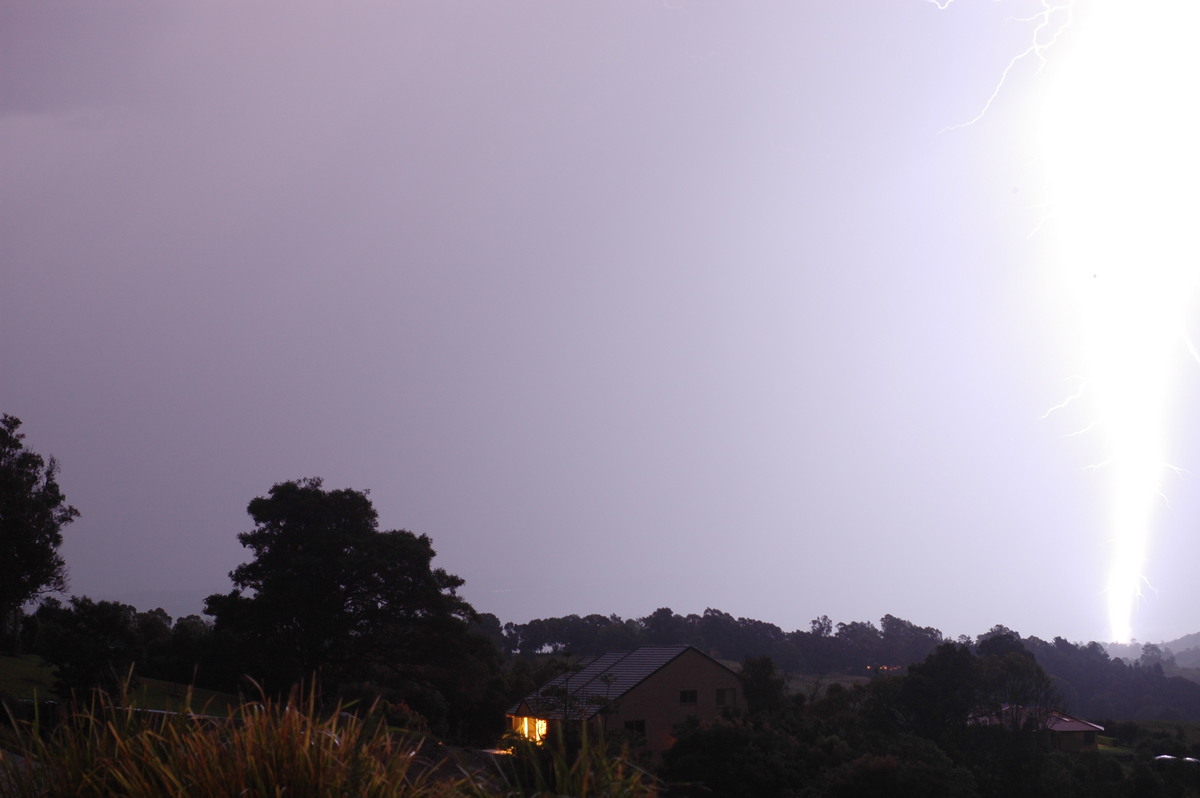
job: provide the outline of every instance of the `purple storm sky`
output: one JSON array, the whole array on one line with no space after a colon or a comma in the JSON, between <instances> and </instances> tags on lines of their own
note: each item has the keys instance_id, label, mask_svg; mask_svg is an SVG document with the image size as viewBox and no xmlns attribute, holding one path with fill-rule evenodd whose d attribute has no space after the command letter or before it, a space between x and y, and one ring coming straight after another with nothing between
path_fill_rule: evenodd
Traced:
<instances>
[{"instance_id":1,"label":"purple storm sky","mask_svg":"<svg viewBox=\"0 0 1200 798\"><path fill-rule=\"evenodd\" d=\"M0 0L0 410L22 418L29 447L60 459L63 489L82 514L63 544L74 592L182 614L199 611L203 595L230 589L227 572L247 557L234 536L250 527L245 504L281 480L322 475L328 487L369 488L384 527L426 533L474 606L509 621L592 611L638 618L664 605L684 614L712 607L798 629L822 613L842 622L896 615L956 636L1003 623L1027 635L1106 639L1107 483L1076 417L1042 414L1073 391L1074 338L1045 276L1052 247L1038 229L1046 196L1034 119L1046 71L1021 63L978 124L943 130L977 115L1010 58L1028 45L1033 2L783 2L85 2ZM1149 551L1147 596L1133 622L1138 639L1160 641L1198 630L1197 478L1171 481ZM1197 428L1177 428L1177 465L1196 467Z\"/></svg>"}]
</instances>

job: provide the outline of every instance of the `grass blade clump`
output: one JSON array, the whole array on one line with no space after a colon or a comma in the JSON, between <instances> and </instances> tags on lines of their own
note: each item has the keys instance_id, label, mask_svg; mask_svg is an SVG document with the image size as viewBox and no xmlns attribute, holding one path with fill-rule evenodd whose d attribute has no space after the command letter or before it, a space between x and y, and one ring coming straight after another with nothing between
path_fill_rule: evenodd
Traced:
<instances>
[{"instance_id":1,"label":"grass blade clump","mask_svg":"<svg viewBox=\"0 0 1200 798\"><path fill-rule=\"evenodd\" d=\"M542 744L521 740L515 742L510 760L501 766L505 798L558 798L565 795L574 798L654 798L660 794L660 784L651 774L633 762L627 747L618 752L609 751L603 741L590 740L585 726L577 740L564 740L562 734Z\"/></svg>"},{"instance_id":2,"label":"grass blade clump","mask_svg":"<svg viewBox=\"0 0 1200 798\"><path fill-rule=\"evenodd\" d=\"M334 796L418 796L434 798L466 794L466 779L446 777L419 754L424 739L365 722L345 712L322 717L311 697L300 705L267 701L244 704L222 719L179 713L148 713L116 707L100 693L86 710L75 712L55 729L45 733L38 722L18 727L13 746L17 755L0 753L0 793L18 798L52 796L155 798L164 797L247 798L283 795L296 798Z\"/></svg>"},{"instance_id":3,"label":"grass blade clump","mask_svg":"<svg viewBox=\"0 0 1200 798\"><path fill-rule=\"evenodd\" d=\"M116 706L105 694L96 692L90 704L52 722L35 716L33 722L19 722L10 717L10 730L0 741L0 795L15 798L258 798L285 796L289 798L547 798L653 798L660 793L658 781L632 761L626 749L616 754L584 736L577 744L517 745L512 756L501 757L499 770L439 755L426 756L421 749L437 750L422 735L390 729L369 714L366 720L344 712L321 714L312 695L306 701L244 703L223 717L144 711Z\"/></svg>"}]
</instances>

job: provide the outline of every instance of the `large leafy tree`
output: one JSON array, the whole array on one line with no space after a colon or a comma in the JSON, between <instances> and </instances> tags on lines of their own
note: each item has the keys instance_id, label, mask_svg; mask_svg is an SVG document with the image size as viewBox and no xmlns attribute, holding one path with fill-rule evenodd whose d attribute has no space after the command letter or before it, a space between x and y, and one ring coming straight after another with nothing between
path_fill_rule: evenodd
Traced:
<instances>
[{"instance_id":1,"label":"large leafy tree","mask_svg":"<svg viewBox=\"0 0 1200 798\"><path fill-rule=\"evenodd\" d=\"M468 622L476 616L471 606L455 592L464 581L431 564L435 553L429 537L402 530L380 531L376 511L366 493L350 489L325 490L319 477L276 484L265 497L255 498L247 507L256 527L237 536L254 557L230 572L235 590L207 597L206 612L215 618L215 631L246 655L245 671L272 689L284 690L297 681L317 677L325 690L366 682L391 686L430 705L453 699L449 694L479 687L478 673L463 681L464 670L488 658L483 649L493 648L487 640L470 634Z\"/></svg>"},{"instance_id":2,"label":"large leafy tree","mask_svg":"<svg viewBox=\"0 0 1200 798\"><path fill-rule=\"evenodd\" d=\"M43 593L63 590L66 586L66 567L58 551L62 541L62 529L79 515L78 511L67 503L57 480L58 466L53 458L46 459L23 446L24 435L18 432L21 422L18 418L5 414L0 419L0 621L6 631L23 604Z\"/></svg>"}]
</instances>

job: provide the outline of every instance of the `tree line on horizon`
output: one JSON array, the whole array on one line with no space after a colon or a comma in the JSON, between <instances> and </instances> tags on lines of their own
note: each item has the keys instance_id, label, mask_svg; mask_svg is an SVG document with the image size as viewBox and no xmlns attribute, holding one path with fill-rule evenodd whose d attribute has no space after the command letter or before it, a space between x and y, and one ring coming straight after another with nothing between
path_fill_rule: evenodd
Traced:
<instances>
[{"instance_id":1,"label":"tree line on horizon","mask_svg":"<svg viewBox=\"0 0 1200 798\"><path fill-rule=\"evenodd\" d=\"M450 739L483 743L500 731L506 707L582 656L646 645L688 644L733 663L767 659L784 674L881 676L902 674L949 642L975 652L997 638L1016 640L1046 672L1067 711L1094 718L1200 720L1200 684L1183 677L1198 677L1149 645L1133 663L1110 657L1101 644L1025 638L1000 625L973 639L946 640L940 631L886 614L879 622L835 623L822 614L805 630L785 632L776 625L711 609L684 616L664 607L636 620L602 615L547 617L516 625L477 611L456 593L463 580L434 565L432 540L405 530L380 530L375 509L364 491L326 488L317 477L279 483L247 505L254 528L237 536L251 557L231 572L232 590L207 597L205 613L173 620L161 609L141 611L129 605L77 596L65 602L47 593L65 586L65 564L57 554L62 528L78 515L56 483L57 465L24 448L17 418L5 415L0 426L0 584L11 588L0 597L1 645L6 653L36 653L55 666L59 694L100 686L114 688L131 674L242 694L252 688L281 696L298 683L317 683L328 702L380 701L398 725L421 727ZM41 598L34 612L22 611L28 601Z\"/></svg>"}]
</instances>

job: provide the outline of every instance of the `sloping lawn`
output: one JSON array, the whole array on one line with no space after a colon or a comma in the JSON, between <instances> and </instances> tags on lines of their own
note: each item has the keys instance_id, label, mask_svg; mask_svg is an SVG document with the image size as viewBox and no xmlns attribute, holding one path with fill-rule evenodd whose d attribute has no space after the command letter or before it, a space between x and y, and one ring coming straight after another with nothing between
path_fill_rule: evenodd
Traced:
<instances>
[{"instance_id":1,"label":"sloping lawn","mask_svg":"<svg viewBox=\"0 0 1200 798\"><path fill-rule=\"evenodd\" d=\"M223 716L231 709L240 705L236 696L155 679L138 679L138 684L128 693L129 704L138 708L162 710L175 710L190 709L195 712ZM36 656L13 657L0 655L0 693L18 699L55 699L53 668Z\"/></svg>"},{"instance_id":2,"label":"sloping lawn","mask_svg":"<svg viewBox=\"0 0 1200 798\"><path fill-rule=\"evenodd\" d=\"M33 656L20 657L0 656L0 692L19 699L48 698L53 696L53 681L52 668L44 663L39 657Z\"/></svg>"},{"instance_id":3,"label":"sloping lawn","mask_svg":"<svg viewBox=\"0 0 1200 798\"><path fill-rule=\"evenodd\" d=\"M153 679L141 679L139 686L129 693L130 705L145 709L174 710L189 709L196 713L224 716L232 709L237 707L242 703L236 696L198 688L189 688L185 685Z\"/></svg>"}]
</instances>

